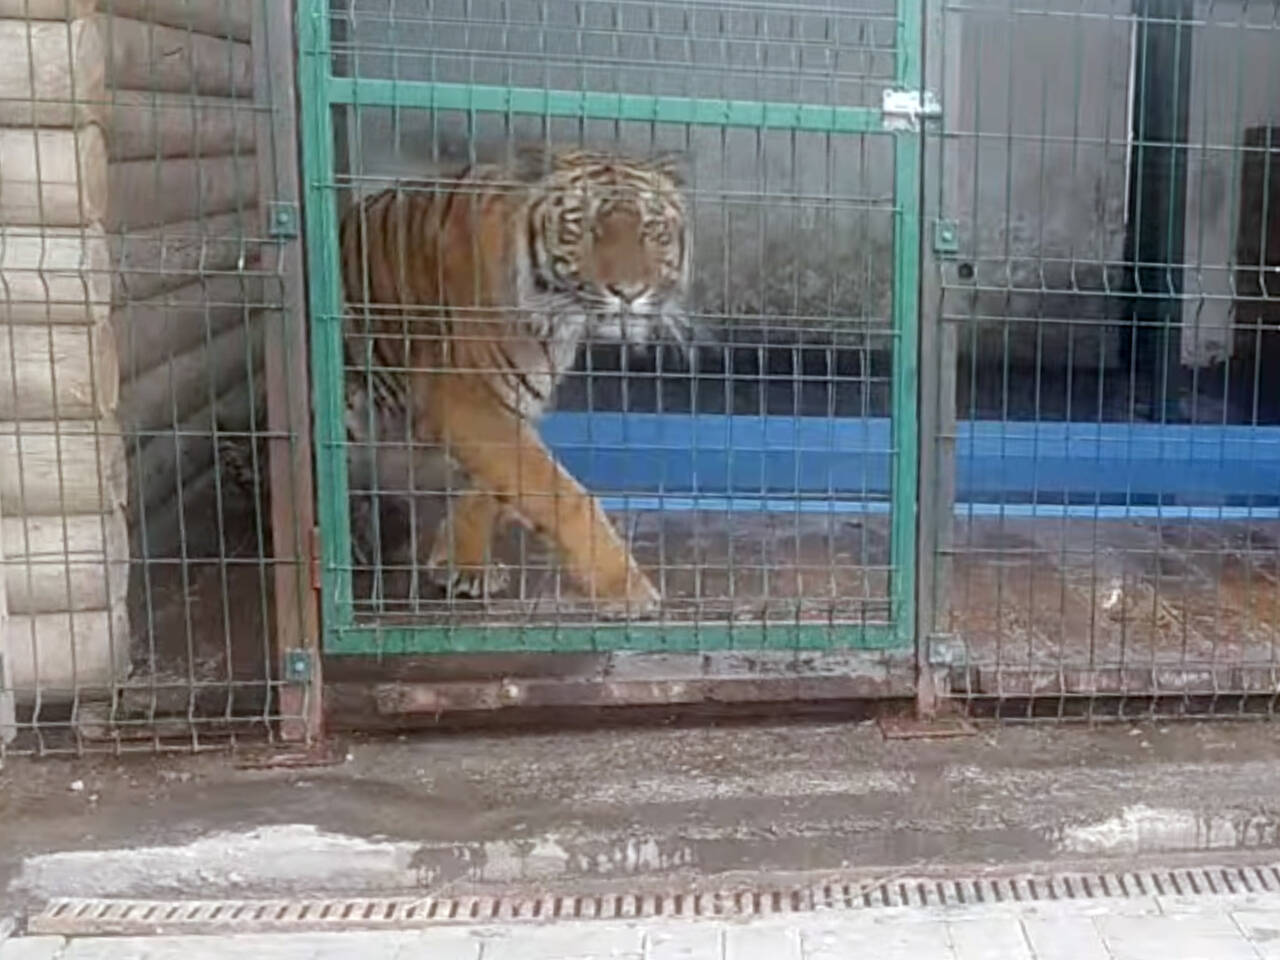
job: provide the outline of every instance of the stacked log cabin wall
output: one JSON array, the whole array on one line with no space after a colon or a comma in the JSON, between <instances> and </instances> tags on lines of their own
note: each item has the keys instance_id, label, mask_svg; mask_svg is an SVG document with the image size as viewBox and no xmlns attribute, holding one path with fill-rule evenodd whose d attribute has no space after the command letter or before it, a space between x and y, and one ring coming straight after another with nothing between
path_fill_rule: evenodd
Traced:
<instances>
[{"instance_id":1,"label":"stacked log cabin wall","mask_svg":"<svg viewBox=\"0 0 1280 960\"><path fill-rule=\"evenodd\" d=\"M0 682L22 704L101 700L131 677L160 672L164 643L176 644L169 667L180 676L194 677L190 636L158 635L165 602L184 609L191 581L172 575L196 555L225 557L216 498L216 428L244 430L259 396L261 276L255 275L258 194L251 46L252 0L0 0L0 506L3 559L0 647L7 675ZM157 577L179 592L166 598Z\"/></svg>"}]
</instances>

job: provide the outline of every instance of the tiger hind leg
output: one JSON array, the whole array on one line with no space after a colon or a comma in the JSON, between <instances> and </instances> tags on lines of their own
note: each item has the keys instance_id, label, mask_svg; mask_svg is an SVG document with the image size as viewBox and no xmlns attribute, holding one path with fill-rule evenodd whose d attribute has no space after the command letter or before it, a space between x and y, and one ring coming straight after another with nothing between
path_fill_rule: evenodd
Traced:
<instances>
[{"instance_id":1,"label":"tiger hind leg","mask_svg":"<svg viewBox=\"0 0 1280 960\"><path fill-rule=\"evenodd\" d=\"M423 395L433 400L418 406L419 423L432 431L471 478L473 489L489 493L489 497L557 546L569 572L604 615L636 616L654 612L660 604L660 594L638 566L598 502L553 458L530 423L513 415L489 394L486 387L461 376L437 379ZM477 506L469 521L475 521L469 549L477 544L486 518L497 521L492 508ZM479 559L474 552L467 559Z\"/></svg>"}]
</instances>

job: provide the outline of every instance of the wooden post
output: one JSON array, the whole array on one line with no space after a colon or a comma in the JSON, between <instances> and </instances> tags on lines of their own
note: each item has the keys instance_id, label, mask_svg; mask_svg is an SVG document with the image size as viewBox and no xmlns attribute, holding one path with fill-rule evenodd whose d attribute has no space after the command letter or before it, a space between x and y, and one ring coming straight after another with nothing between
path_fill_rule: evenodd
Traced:
<instances>
[{"instance_id":1,"label":"wooden post","mask_svg":"<svg viewBox=\"0 0 1280 960\"><path fill-rule=\"evenodd\" d=\"M277 700L282 740L316 742L324 737L323 686L318 596L311 577L311 559L316 548L310 424L310 390L301 238L281 237L277 260L284 282L284 310L265 314L264 356L268 422L272 437L268 449L275 600L275 641L281 679L288 679L287 662L292 650L309 654L310 676L306 684L285 683ZM300 210L295 91L295 53L292 24L293 2L258 3L253 20L254 91L257 103L271 107L259 113L257 158L264 236L275 228L271 216L281 202Z\"/></svg>"}]
</instances>

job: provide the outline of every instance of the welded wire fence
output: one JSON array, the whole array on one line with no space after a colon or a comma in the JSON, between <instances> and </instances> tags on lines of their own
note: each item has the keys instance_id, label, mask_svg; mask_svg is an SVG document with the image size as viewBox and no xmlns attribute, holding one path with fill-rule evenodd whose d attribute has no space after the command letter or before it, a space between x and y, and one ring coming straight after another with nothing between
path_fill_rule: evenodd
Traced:
<instances>
[{"instance_id":1,"label":"welded wire fence","mask_svg":"<svg viewBox=\"0 0 1280 960\"><path fill-rule=\"evenodd\" d=\"M941 376L934 452L953 483L935 487L939 515L955 514L934 545L945 577L934 597L934 648L952 661L953 693L972 708L1017 716L1102 716L1155 710L1179 713L1274 713L1280 688L1280 648L1277 644L1278 399L1273 368L1280 272L1280 9L1274 4L1180 0L1083 0L1071 4L980 0L942 4L934 71L945 93L940 133L930 144L936 210L941 356L927 376Z\"/></svg>"},{"instance_id":2,"label":"welded wire fence","mask_svg":"<svg viewBox=\"0 0 1280 960\"><path fill-rule=\"evenodd\" d=\"M306 696L302 624L308 623L305 562L311 503L304 351L289 240L298 228L290 11L270 0L1 0L0 5L0 548L0 754L204 748L249 739L306 736L314 699Z\"/></svg>"},{"instance_id":3,"label":"welded wire fence","mask_svg":"<svg viewBox=\"0 0 1280 960\"><path fill-rule=\"evenodd\" d=\"M420 377L425 396L445 397L444 379L543 376L547 390L512 387L512 406L558 389L540 430L552 452L610 509L624 543L662 595L655 608L622 590L626 626L605 626L597 608L576 606L559 561L609 535L581 527L549 557L518 536L504 557L514 576L489 584L488 528L452 476L368 483L386 438L371 404L320 412L321 503L326 539L327 648L334 653L572 650L684 651L883 647L920 671L946 671L949 691L976 709L1086 716L1153 706L1189 713L1272 709L1278 688L1267 527L1277 506L1266 351L1275 239L1273 84L1279 54L1275 5L1160 0L792 5L635 2L399 5L365 0L318 6L330 15L302 43L316 66L312 202L332 212L312 237L314 300L330 334L316 376L364 397L393 394L382 373ZM694 253L682 297L693 349L638 358L589 328L572 370L530 369L518 346L493 365L446 371L444 341L461 354L493 333L440 288L374 287L408 254L373 250L367 238L378 230L401 244L407 231L371 222L378 187L399 183L391 208L448 212L488 194L468 166L492 161L514 208L552 183L521 178L511 160L516 146L571 144L641 157L676 147L690 158L680 192ZM338 249L339 194L362 226ZM437 319L374 327L406 303ZM387 561L384 531L408 532L409 552ZM411 500L429 488L437 513L420 519ZM599 236L601 226L575 207L576 232ZM527 450L495 452L518 475ZM457 241L484 235L474 219L458 226ZM399 498L402 514L384 519L382 495ZM323 270L336 261L348 269L345 287ZM529 242L555 262L553 236ZM524 521L556 541L550 520ZM424 587L424 566L444 575Z\"/></svg>"},{"instance_id":4,"label":"welded wire fence","mask_svg":"<svg viewBox=\"0 0 1280 960\"><path fill-rule=\"evenodd\" d=\"M310 3L301 41L313 111L307 125L309 240L317 381L333 406L316 410L325 555L326 651L333 654L769 650L890 650L909 666L913 587L915 244L918 128L893 128L882 116L883 88L914 81L919 45L918 3L710 4L613 2L408 4L360 0ZM413 441L450 457L458 471L404 453ZM415 394L426 428L408 414Z\"/></svg>"},{"instance_id":5,"label":"welded wire fence","mask_svg":"<svg viewBox=\"0 0 1280 960\"><path fill-rule=\"evenodd\" d=\"M1280 307L1280 9L1243 0L822 0L802 4L700 0L297 0L0 0L0 445L3 568L0 721L11 752L190 746L318 731L319 650L368 678L395 654L493 654L481 674L545 653L544 676L642 676L644 697L679 697L689 669L708 682L733 669L748 700L767 678L819 677L795 696L948 694L973 711L1015 716L1274 713L1280 685L1275 607L1280 554L1280 398L1270 376ZM371 708L439 711L436 694L402 685ZM301 162L293 145L296 39ZM517 683L477 704L533 696ZM300 308L302 253L310 302Z\"/></svg>"}]
</instances>

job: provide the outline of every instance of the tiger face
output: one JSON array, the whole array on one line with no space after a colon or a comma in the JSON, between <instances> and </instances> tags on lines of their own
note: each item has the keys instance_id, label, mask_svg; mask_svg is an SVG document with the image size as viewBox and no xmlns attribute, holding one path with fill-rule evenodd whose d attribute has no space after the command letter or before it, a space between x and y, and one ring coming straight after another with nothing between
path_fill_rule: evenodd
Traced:
<instances>
[{"instance_id":1,"label":"tiger face","mask_svg":"<svg viewBox=\"0 0 1280 960\"><path fill-rule=\"evenodd\" d=\"M641 344L666 332L684 338L683 299L688 283L690 253L685 204L674 158L643 161L581 151L557 154L530 207L530 240L534 289L562 300L588 317L592 334Z\"/></svg>"}]
</instances>

